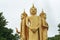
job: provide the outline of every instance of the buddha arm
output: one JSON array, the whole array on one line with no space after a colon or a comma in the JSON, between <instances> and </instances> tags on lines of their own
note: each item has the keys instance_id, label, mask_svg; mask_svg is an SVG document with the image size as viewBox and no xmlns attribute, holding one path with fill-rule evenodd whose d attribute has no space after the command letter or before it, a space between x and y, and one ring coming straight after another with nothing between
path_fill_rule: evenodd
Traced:
<instances>
[{"instance_id":1,"label":"buddha arm","mask_svg":"<svg viewBox=\"0 0 60 40\"><path fill-rule=\"evenodd\" d=\"M39 21L38 24L36 28L37 30L41 25L41 18L39 16L39 20L38 18Z\"/></svg>"},{"instance_id":2,"label":"buddha arm","mask_svg":"<svg viewBox=\"0 0 60 40\"><path fill-rule=\"evenodd\" d=\"M20 33L16 27L16 31L19 35Z\"/></svg>"},{"instance_id":3,"label":"buddha arm","mask_svg":"<svg viewBox=\"0 0 60 40\"><path fill-rule=\"evenodd\" d=\"M28 18L27 16L26 19L26 26L29 27Z\"/></svg>"},{"instance_id":4,"label":"buddha arm","mask_svg":"<svg viewBox=\"0 0 60 40\"><path fill-rule=\"evenodd\" d=\"M38 29L41 25L41 18L39 16L38 21L39 21L38 24L35 29Z\"/></svg>"},{"instance_id":5,"label":"buddha arm","mask_svg":"<svg viewBox=\"0 0 60 40\"><path fill-rule=\"evenodd\" d=\"M43 18L42 20L43 26L42 24L43 27L48 28L48 24Z\"/></svg>"},{"instance_id":6,"label":"buddha arm","mask_svg":"<svg viewBox=\"0 0 60 40\"><path fill-rule=\"evenodd\" d=\"M26 21L26 26L30 29L32 29L29 24L29 18L27 16Z\"/></svg>"}]
</instances>

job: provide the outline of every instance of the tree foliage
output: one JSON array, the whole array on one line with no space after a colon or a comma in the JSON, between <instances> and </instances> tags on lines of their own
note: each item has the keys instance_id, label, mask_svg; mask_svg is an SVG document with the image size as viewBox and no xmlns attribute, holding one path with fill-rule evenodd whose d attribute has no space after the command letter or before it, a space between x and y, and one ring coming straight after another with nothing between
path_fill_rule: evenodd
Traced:
<instances>
[{"instance_id":1,"label":"tree foliage","mask_svg":"<svg viewBox=\"0 0 60 40\"><path fill-rule=\"evenodd\" d=\"M60 36L60 22L58 25L59 30L58 28L59 34Z\"/></svg>"},{"instance_id":2,"label":"tree foliage","mask_svg":"<svg viewBox=\"0 0 60 40\"><path fill-rule=\"evenodd\" d=\"M49 37L48 40L60 40L60 35L56 35L53 37Z\"/></svg>"},{"instance_id":3,"label":"tree foliage","mask_svg":"<svg viewBox=\"0 0 60 40\"><path fill-rule=\"evenodd\" d=\"M8 22L6 20L3 15L3 12L1 12L0 15L0 40L18 40L19 37L18 34L13 35L12 32L13 34L13 30L11 29L6 28L5 26L6 26Z\"/></svg>"},{"instance_id":4,"label":"tree foliage","mask_svg":"<svg viewBox=\"0 0 60 40\"><path fill-rule=\"evenodd\" d=\"M58 28L59 34L54 36L55 37L49 37L48 40L60 40L60 22L58 25L59 30Z\"/></svg>"},{"instance_id":5,"label":"tree foliage","mask_svg":"<svg viewBox=\"0 0 60 40\"><path fill-rule=\"evenodd\" d=\"M60 27L60 22L58 25L59 29Z\"/></svg>"}]
</instances>

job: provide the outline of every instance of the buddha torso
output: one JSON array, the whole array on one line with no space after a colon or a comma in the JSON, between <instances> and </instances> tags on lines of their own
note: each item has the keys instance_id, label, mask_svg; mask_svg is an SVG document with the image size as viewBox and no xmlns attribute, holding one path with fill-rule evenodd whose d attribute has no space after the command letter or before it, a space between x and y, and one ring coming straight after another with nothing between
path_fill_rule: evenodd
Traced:
<instances>
[{"instance_id":1,"label":"buddha torso","mask_svg":"<svg viewBox=\"0 0 60 40\"><path fill-rule=\"evenodd\" d=\"M38 26L39 22L39 17L37 16L31 16L28 18L30 25L30 27L35 28Z\"/></svg>"}]
</instances>

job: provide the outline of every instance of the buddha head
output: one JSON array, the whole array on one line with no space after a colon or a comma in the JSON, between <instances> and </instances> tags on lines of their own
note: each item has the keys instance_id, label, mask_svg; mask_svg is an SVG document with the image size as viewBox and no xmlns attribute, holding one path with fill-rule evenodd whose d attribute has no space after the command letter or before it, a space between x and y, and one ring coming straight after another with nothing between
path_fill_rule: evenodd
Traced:
<instances>
[{"instance_id":1,"label":"buddha head","mask_svg":"<svg viewBox=\"0 0 60 40\"><path fill-rule=\"evenodd\" d=\"M40 17L46 19L46 13L44 13L43 9L40 15Z\"/></svg>"},{"instance_id":2,"label":"buddha head","mask_svg":"<svg viewBox=\"0 0 60 40\"><path fill-rule=\"evenodd\" d=\"M37 10L34 6L34 4L30 9L30 11L31 15L35 15L37 12Z\"/></svg>"},{"instance_id":3,"label":"buddha head","mask_svg":"<svg viewBox=\"0 0 60 40\"><path fill-rule=\"evenodd\" d=\"M27 17L27 15L25 11L21 14L21 19L23 19Z\"/></svg>"}]
</instances>

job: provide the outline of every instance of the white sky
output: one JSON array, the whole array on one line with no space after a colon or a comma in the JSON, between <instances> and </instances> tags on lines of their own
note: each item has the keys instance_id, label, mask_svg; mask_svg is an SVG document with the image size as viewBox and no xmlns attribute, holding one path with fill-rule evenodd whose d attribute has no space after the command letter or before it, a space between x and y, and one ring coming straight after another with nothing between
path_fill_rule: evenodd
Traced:
<instances>
[{"instance_id":1,"label":"white sky","mask_svg":"<svg viewBox=\"0 0 60 40\"><path fill-rule=\"evenodd\" d=\"M41 13L42 7L47 15L47 21L49 25L48 36L50 37L55 35L58 34L58 30L57 32L58 28L57 26L60 22L60 0L0 0L0 12L3 12L3 14L9 23L8 24L6 27L11 28L14 30L14 34L15 32L16 34L15 29L17 27L19 31L20 29L20 24L21 18L20 20L21 14L24 10L24 8L26 12L29 16L30 13L29 10L31 7L33 3L37 9L37 14L39 15Z\"/></svg>"}]
</instances>

